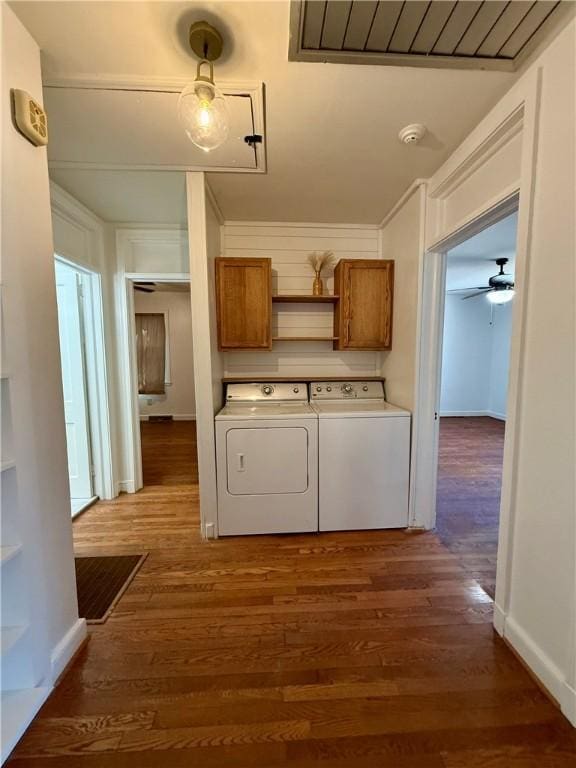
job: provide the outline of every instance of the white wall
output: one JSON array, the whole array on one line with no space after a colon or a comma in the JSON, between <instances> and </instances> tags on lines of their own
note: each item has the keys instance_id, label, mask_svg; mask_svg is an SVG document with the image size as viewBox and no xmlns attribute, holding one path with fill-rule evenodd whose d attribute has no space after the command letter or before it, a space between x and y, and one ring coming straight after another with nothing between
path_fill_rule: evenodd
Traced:
<instances>
[{"instance_id":1,"label":"white wall","mask_svg":"<svg viewBox=\"0 0 576 768\"><path fill-rule=\"evenodd\" d=\"M525 338L521 364L520 399L518 410L519 441L513 501L513 533L511 549L511 575L504 633L559 697L565 712L576 726L576 590L575 407L576 333L575 260L575 131L575 58L576 22L572 22L535 63L542 75L540 118L538 127L533 208L530 232L530 261L524 317Z\"/></svg>"},{"instance_id":2,"label":"white wall","mask_svg":"<svg viewBox=\"0 0 576 768\"><path fill-rule=\"evenodd\" d=\"M414 407L416 366L417 332L417 316L423 229L424 225L422 199L424 188L416 186L384 225L382 232L382 258L395 260L394 283L393 338L391 350L383 353L381 373L386 379L387 400L412 411Z\"/></svg>"},{"instance_id":3,"label":"white wall","mask_svg":"<svg viewBox=\"0 0 576 768\"><path fill-rule=\"evenodd\" d=\"M379 258L378 228L313 224L247 223L231 222L223 226L223 252L228 257L266 257L272 259L273 291L282 294L311 294L314 274L307 262L307 255L314 251L332 250L336 258ZM333 351L331 342L274 342L272 351L260 352L242 351L224 353L225 372L227 376L265 375L310 376L344 376L379 375L379 352ZM333 332L333 305L274 304L273 309L273 336L323 335L331 336ZM334 293L333 277L331 269L324 277L324 291Z\"/></svg>"},{"instance_id":4,"label":"white wall","mask_svg":"<svg viewBox=\"0 0 576 768\"><path fill-rule=\"evenodd\" d=\"M11 119L10 88L23 88L42 102L42 90L39 48L5 2L1 9L3 26L2 33L2 282L4 331L11 375L10 385L19 504L19 518L27 585L15 598L29 603L34 652L35 684L51 685L85 635L85 623L78 618L70 514L64 417L58 334L49 184L46 149L34 147L15 130Z\"/></svg>"},{"instance_id":5,"label":"white wall","mask_svg":"<svg viewBox=\"0 0 576 768\"><path fill-rule=\"evenodd\" d=\"M190 172L186 174L187 195L193 341L194 347L194 375L195 385L200 508L203 535L210 537L217 535L216 451L215 443L214 416L221 406L223 359L217 347L217 340L214 285L214 259L220 255L221 243L218 213L211 201L204 173Z\"/></svg>"},{"instance_id":6,"label":"white wall","mask_svg":"<svg viewBox=\"0 0 576 768\"><path fill-rule=\"evenodd\" d=\"M148 398L139 396L140 416L159 415L169 415L181 419L195 419L195 406L191 310L190 293L181 291L158 291L151 293L135 291L134 298L134 305L136 313L166 313L168 326L168 343L170 366L170 384L166 386L166 395Z\"/></svg>"},{"instance_id":7,"label":"white wall","mask_svg":"<svg viewBox=\"0 0 576 768\"><path fill-rule=\"evenodd\" d=\"M446 294L442 358L442 376L440 412L442 416L471 416L484 415L505 419L508 378L512 309L510 304L491 306L484 296L463 301L461 295Z\"/></svg>"},{"instance_id":8,"label":"white wall","mask_svg":"<svg viewBox=\"0 0 576 768\"><path fill-rule=\"evenodd\" d=\"M576 726L576 530L574 469L576 465L575 412L576 329L575 316L575 119L576 23L572 20L439 170L428 182L426 247L441 250L442 240L457 231L465 234L468 223L521 188L516 269L517 295L512 303L513 321L509 405L505 450L495 615L495 625L561 703L562 710ZM426 463L428 442L416 460L423 480L416 495L425 510L426 490L435 484ZM432 420L428 399L424 398L426 413L416 416Z\"/></svg>"}]
</instances>

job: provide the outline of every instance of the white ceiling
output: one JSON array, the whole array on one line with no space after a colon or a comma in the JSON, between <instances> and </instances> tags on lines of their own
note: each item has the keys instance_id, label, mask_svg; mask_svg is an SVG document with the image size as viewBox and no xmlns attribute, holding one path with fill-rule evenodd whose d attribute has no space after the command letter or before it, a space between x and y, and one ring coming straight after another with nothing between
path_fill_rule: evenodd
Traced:
<instances>
[{"instance_id":1,"label":"white ceiling","mask_svg":"<svg viewBox=\"0 0 576 768\"><path fill-rule=\"evenodd\" d=\"M11 5L43 49L44 76L114 75L124 79L134 76L167 78L194 75L195 64L185 45L190 22L204 18L217 24L225 36L225 55L215 68L217 81L261 81L265 82L268 173L264 175L210 173L210 182L225 217L230 220L270 220L378 223L415 178L430 176L511 85L517 74L468 70L364 66L288 62L289 0L254 2L16 2ZM54 180L104 218L111 221L183 222L182 183L180 176L157 172L136 176L122 172L90 172L66 169L54 173ZM396 137L400 128L413 121L426 123L429 133L419 146L403 146Z\"/></svg>"},{"instance_id":2,"label":"white ceiling","mask_svg":"<svg viewBox=\"0 0 576 768\"><path fill-rule=\"evenodd\" d=\"M505 272L514 276L517 223L517 214L515 213L489 227L448 252L446 284L446 289L450 290L473 287L487 286L489 277L498 273L499 269L494 260L501 257L509 258L509 262L505 267Z\"/></svg>"}]
</instances>

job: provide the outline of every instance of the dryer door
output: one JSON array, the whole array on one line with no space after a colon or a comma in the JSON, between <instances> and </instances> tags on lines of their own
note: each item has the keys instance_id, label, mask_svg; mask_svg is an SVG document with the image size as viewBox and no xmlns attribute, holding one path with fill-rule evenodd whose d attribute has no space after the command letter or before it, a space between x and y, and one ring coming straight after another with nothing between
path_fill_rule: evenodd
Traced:
<instances>
[{"instance_id":1,"label":"dryer door","mask_svg":"<svg viewBox=\"0 0 576 768\"><path fill-rule=\"evenodd\" d=\"M226 436L227 470L227 492L232 495L264 495L305 493L308 488L308 431L302 427L287 427L268 428L234 428L227 431Z\"/></svg>"}]
</instances>

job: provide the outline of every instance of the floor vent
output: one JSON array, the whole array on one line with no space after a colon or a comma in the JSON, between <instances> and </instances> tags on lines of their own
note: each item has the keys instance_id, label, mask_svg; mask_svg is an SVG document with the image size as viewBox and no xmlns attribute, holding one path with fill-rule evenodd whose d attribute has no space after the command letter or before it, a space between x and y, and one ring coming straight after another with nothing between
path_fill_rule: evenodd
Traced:
<instances>
[{"instance_id":1,"label":"floor vent","mask_svg":"<svg viewBox=\"0 0 576 768\"><path fill-rule=\"evenodd\" d=\"M171 415L150 415L148 420L150 421L148 422L168 422L173 421L173 416Z\"/></svg>"}]
</instances>

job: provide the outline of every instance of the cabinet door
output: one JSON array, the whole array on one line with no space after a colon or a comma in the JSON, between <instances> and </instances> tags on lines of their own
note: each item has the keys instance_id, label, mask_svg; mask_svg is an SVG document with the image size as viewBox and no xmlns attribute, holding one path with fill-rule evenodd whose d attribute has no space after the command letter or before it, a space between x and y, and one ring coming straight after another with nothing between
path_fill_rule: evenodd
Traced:
<instances>
[{"instance_id":1,"label":"cabinet door","mask_svg":"<svg viewBox=\"0 0 576 768\"><path fill-rule=\"evenodd\" d=\"M216 258L216 278L218 341L220 350L243 349L270 349L272 344L271 327L271 260L267 258Z\"/></svg>"},{"instance_id":2,"label":"cabinet door","mask_svg":"<svg viewBox=\"0 0 576 768\"><path fill-rule=\"evenodd\" d=\"M394 262L390 260L342 260L338 265L336 276L340 298L337 309L337 334L339 338L337 343L339 349L390 349L392 337L393 285Z\"/></svg>"}]
</instances>

